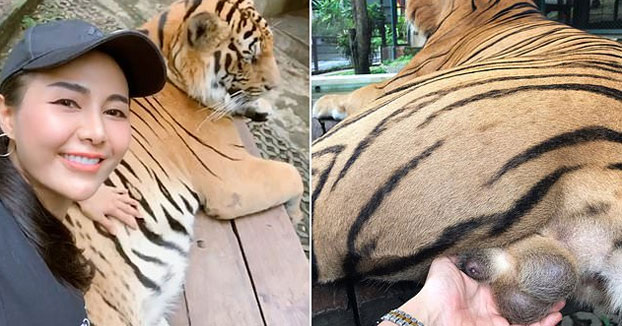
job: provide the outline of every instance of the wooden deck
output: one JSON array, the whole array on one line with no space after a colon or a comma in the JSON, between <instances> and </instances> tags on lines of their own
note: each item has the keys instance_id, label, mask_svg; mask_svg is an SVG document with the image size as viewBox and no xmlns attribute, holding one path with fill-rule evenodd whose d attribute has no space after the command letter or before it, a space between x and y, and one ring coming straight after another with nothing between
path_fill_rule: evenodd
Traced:
<instances>
[{"instance_id":1,"label":"wooden deck","mask_svg":"<svg viewBox=\"0 0 622 326\"><path fill-rule=\"evenodd\" d=\"M257 326L309 325L310 298L309 293L309 264L285 209L281 206L260 213L230 221L218 221L199 214L195 223L195 240L191 251L190 264L187 275L182 301L171 321L172 326L242 325ZM236 124L246 147L254 156L259 154L245 124L238 120Z\"/></svg>"},{"instance_id":2,"label":"wooden deck","mask_svg":"<svg viewBox=\"0 0 622 326\"><path fill-rule=\"evenodd\" d=\"M312 322L313 326L372 326L383 315L392 309L396 308L408 300L418 292L421 286L414 282L402 282L394 284L344 284L314 285L312 291L312 305L313 309Z\"/></svg>"}]
</instances>

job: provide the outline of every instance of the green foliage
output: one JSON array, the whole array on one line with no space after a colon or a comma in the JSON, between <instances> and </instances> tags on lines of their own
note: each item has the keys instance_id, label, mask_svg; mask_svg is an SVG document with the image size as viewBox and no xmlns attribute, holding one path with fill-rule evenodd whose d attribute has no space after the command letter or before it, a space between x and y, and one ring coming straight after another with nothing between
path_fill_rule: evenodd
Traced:
<instances>
[{"instance_id":1,"label":"green foliage","mask_svg":"<svg viewBox=\"0 0 622 326\"><path fill-rule=\"evenodd\" d=\"M24 15L24 17L22 17L21 24L22 29L24 29L24 30L33 26L37 24L37 21L32 17L28 15Z\"/></svg>"},{"instance_id":2,"label":"green foliage","mask_svg":"<svg viewBox=\"0 0 622 326\"><path fill-rule=\"evenodd\" d=\"M341 52L348 57L350 57L349 40L349 29L353 28L354 24L352 14L351 0L312 0L312 6L313 10L312 31L314 36L331 36L337 38L337 45Z\"/></svg>"},{"instance_id":3,"label":"green foliage","mask_svg":"<svg viewBox=\"0 0 622 326\"><path fill-rule=\"evenodd\" d=\"M312 30L314 35L319 36L339 36L345 33L347 34L348 29L353 28L352 8L350 0L313 0L312 4L313 8Z\"/></svg>"},{"instance_id":4,"label":"green foliage","mask_svg":"<svg viewBox=\"0 0 622 326\"><path fill-rule=\"evenodd\" d=\"M378 3L373 3L367 7L368 16L372 22L374 27L375 28L376 28L378 24L386 21L386 18L383 11L382 6Z\"/></svg>"},{"instance_id":5,"label":"green foliage","mask_svg":"<svg viewBox=\"0 0 622 326\"><path fill-rule=\"evenodd\" d=\"M407 41L408 23L405 16L398 16L396 28L397 36L397 44L405 44ZM392 36L391 23L390 21L386 25L387 37L387 44L392 46Z\"/></svg>"},{"instance_id":6,"label":"green foliage","mask_svg":"<svg viewBox=\"0 0 622 326\"><path fill-rule=\"evenodd\" d=\"M382 66L373 66L371 67L370 68L370 74L382 74L387 72L385 68ZM354 70L355 69L349 69L347 70L341 71L333 74L331 75L338 76L346 76L355 75Z\"/></svg>"},{"instance_id":7,"label":"green foliage","mask_svg":"<svg viewBox=\"0 0 622 326\"><path fill-rule=\"evenodd\" d=\"M349 30L355 26L353 18L351 0L312 0L313 15L312 24L312 31L314 36L330 36L337 37L337 45L340 50L345 56L350 57L351 55L350 51ZM377 28L377 22L381 22L385 20L383 11L379 3L375 3L367 6L367 11L374 30ZM372 38L372 51L378 49L381 43L379 35L377 38ZM379 34L375 31L374 34Z\"/></svg>"},{"instance_id":8,"label":"green foliage","mask_svg":"<svg viewBox=\"0 0 622 326\"><path fill-rule=\"evenodd\" d=\"M336 37L338 49L347 57L351 57L350 49L349 32L355 25L352 14L352 7L351 0L312 0L312 8L313 12L312 23L312 30L313 36L325 36ZM385 16L385 12L380 3L368 4L367 10L372 29L371 46L372 53L378 51L382 44L382 38L380 32L382 24L385 28L386 34L387 45L392 45L391 19ZM407 40L407 19L403 16L398 16L396 29L398 34L398 44L405 44Z\"/></svg>"},{"instance_id":9,"label":"green foliage","mask_svg":"<svg viewBox=\"0 0 622 326\"><path fill-rule=\"evenodd\" d=\"M402 66L408 63L414 56L413 54L409 55L404 55L394 60L385 61L383 64L387 66L391 66L393 67L398 66Z\"/></svg>"}]
</instances>

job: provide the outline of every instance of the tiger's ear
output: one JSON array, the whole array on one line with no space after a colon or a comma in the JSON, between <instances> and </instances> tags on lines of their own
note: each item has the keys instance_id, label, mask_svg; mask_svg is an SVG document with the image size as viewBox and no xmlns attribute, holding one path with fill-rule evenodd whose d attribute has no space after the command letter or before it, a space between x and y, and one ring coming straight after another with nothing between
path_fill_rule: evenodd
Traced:
<instances>
[{"instance_id":1,"label":"tiger's ear","mask_svg":"<svg viewBox=\"0 0 622 326\"><path fill-rule=\"evenodd\" d=\"M406 17L412 24L416 26L417 30L421 31L424 35L428 37L438 28L440 23L445 16L449 14L453 7L453 1L449 0L407 0L406 7Z\"/></svg>"},{"instance_id":2,"label":"tiger's ear","mask_svg":"<svg viewBox=\"0 0 622 326\"><path fill-rule=\"evenodd\" d=\"M187 41L190 46L191 47L199 51L209 51L215 48L223 40L229 38L230 31L227 23L222 20L215 14L205 12L196 15L190 18L187 24Z\"/></svg>"}]
</instances>

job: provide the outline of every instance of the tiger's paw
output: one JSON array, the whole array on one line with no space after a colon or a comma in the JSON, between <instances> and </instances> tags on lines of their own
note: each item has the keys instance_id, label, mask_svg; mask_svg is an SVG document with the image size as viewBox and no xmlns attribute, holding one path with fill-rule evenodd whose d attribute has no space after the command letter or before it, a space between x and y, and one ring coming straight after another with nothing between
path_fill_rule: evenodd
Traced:
<instances>
[{"instance_id":1,"label":"tiger's paw","mask_svg":"<svg viewBox=\"0 0 622 326\"><path fill-rule=\"evenodd\" d=\"M344 120L347 116L347 114L342 103L345 100L346 96L341 94L328 94L321 97L314 103L312 111L313 111L313 117L319 119L323 119Z\"/></svg>"},{"instance_id":2,"label":"tiger's paw","mask_svg":"<svg viewBox=\"0 0 622 326\"><path fill-rule=\"evenodd\" d=\"M256 122L264 122L268 120L269 116L271 116L273 111L272 106L267 100L260 98L246 105L237 113Z\"/></svg>"}]
</instances>

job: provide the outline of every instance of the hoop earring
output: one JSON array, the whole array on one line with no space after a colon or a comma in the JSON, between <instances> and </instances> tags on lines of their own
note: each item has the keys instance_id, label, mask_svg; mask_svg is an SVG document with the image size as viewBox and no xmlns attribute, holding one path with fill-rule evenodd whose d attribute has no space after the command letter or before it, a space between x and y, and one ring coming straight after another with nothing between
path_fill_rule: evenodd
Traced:
<instances>
[{"instance_id":1,"label":"hoop earring","mask_svg":"<svg viewBox=\"0 0 622 326\"><path fill-rule=\"evenodd\" d=\"M5 154L0 154L0 157L5 158L10 156L13 152L12 150L9 150L9 152ZM8 135L6 133L2 133L1 135L0 133L0 138L3 137L7 137L8 139ZM10 137L9 139L9 143L7 147L10 147Z\"/></svg>"}]
</instances>

